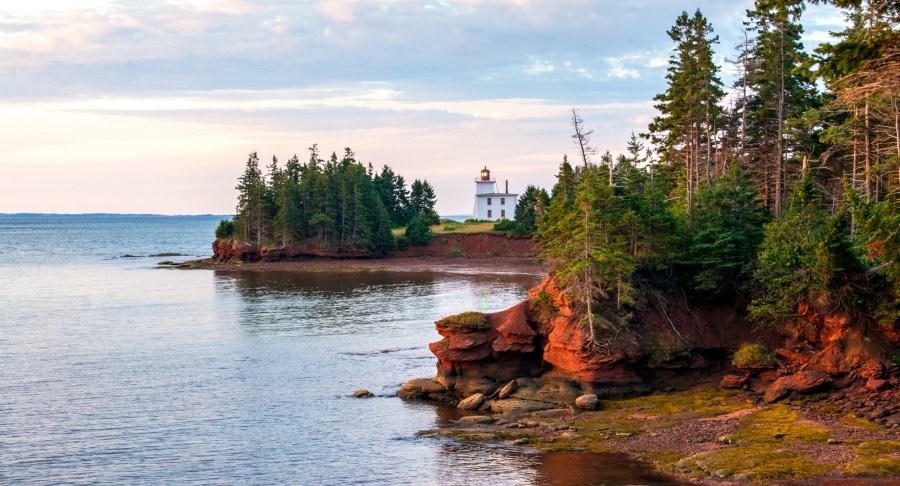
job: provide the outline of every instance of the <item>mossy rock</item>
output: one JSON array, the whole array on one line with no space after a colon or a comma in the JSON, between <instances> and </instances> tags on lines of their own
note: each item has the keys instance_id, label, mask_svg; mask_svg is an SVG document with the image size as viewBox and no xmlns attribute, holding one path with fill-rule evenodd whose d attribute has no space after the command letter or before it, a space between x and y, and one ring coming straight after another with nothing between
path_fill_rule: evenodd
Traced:
<instances>
[{"instance_id":1,"label":"mossy rock","mask_svg":"<svg viewBox=\"0 0 900 486\"><path fill-rule=\"evenodd\" d=\"M888 457L861 457L844 467L844 474L850 476L854 476L880 478L888 478L900 476L900 459Z\"/></svg>"},{"instance_id":2,"label":"mossy rock","mask_svg":"<svg viewBox=\"0 0 900 486\"><path fill-rule=\"evenodd\" d=\"M715 451L699 453L681 460L675 466L685 474L695 477L713 477L720 479L732 477L739 480L746 479L757 482L764 482L787 479L809 479L827 474L835 466L828 464L820 464L810 460L803 452L777 449L764 445L749 445L740 447L733 447Z\"/></svg>"},{"instance_id":3,"label":"mossy rock","mask_svg":"<svg viewBox=\"0 0 900 486\"><path fill-rule=\"evenodd\" d=\"M469 329L486 329L489 327L487 323L487 316L483 313L470 311L446 317L437 322L438 325L445 327Z\"/></svg>"},{"instance_id":4,"label":"mossy rock","mask_svg":"<svg viewBox=\"0 0 900 486\"><path fill-rule=\"evenodd\" d=\"M739 367L765 367L774 365L775 361L775 354L765 346L761 344L743 344L735 353L733 359L734 364Z\"/></svg>"}]
</instances>

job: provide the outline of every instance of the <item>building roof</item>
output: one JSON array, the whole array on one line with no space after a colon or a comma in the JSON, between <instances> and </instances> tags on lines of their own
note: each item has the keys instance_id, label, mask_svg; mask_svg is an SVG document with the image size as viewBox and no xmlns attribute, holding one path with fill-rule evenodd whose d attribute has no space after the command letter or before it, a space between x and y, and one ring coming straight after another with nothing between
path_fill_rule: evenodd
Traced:
<instances>
[{"instance_id":1,"label":"building roof","mask_svg":"<svg viewBox=\"0 0 900 486\"><path fill-rule=\"evenodd\" d=\"M495 196L516 196L519 194L515 193L482 193L480 194L476 194L476 197Z\"/></svg>"}]
</instances>

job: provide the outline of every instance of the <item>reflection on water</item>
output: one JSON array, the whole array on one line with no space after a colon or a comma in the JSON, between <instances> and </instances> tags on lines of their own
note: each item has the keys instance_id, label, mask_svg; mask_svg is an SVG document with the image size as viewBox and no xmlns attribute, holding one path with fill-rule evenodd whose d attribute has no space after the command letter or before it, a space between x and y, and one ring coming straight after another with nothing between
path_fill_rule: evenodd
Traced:
<instances>
[{"instance_id":1,"label":"reflection on water","mask_svg":"<svg viewBox=\"0 0 900 486\"><path fill-rule=\"evenodd\" d=\"M416 438L417 431L452 425L457 411L395 398L394 393L407 378L433 376L435 361L426 344L439 338L432 321L463 310L499 311L523 299L536 277L395 273L345 273L225 272L161 270L149 259L103 259L107 255L138 254L197 247L210 229L194 230L194 241L180 245L178 236L193 220L156 221L152 228L167 239L153 242L153 232L140 233L140 221L65 222L62 235L93 234L91 253L72 258L74 249L52 239L58 233L50 223L15 223L15 232L6 232L0 218L0 245L7 255L26 255L30 258L3 260L0 284L0 484L210 484L661 484L618 457L581 455L543 455L504 445L484 446ZM348 395L364 387L377 397L357 400ZM20 241L40 241L46 246L18 248Z\"/></svg>"}]
</instances>

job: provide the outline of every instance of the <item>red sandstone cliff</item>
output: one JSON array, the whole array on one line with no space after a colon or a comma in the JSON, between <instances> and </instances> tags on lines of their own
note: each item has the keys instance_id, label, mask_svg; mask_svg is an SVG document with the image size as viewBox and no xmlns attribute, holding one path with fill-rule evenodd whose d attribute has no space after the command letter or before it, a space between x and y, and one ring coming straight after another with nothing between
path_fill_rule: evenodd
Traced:
<instances>
[{"instance_id":1,"label":"red sandstone cliff","mask_svg":"<svg viewBox=\"0 0 900 486\"><path fill-rule=\"evenodd\" d=\"M510 399L538 403L544 400L558 404L570 404L579 393L614 394L621 390L633 391L675 381L688 382L725 375L721 386L750 388L771 401L816 389L852 387L876 391L892 385L888 376L898 368L888 359L890 349L900 343L897 335L868 325L867 320L841 315L821 315L808 305L801 306L799 322L780 329L760 331L747 321L741 302L708 302L691 304L680 299L655 296L639 304L630 328L607 334L592 345L570 302L549 278L530 292L530 299L506 310L486 315L485 324L473 327L456 326L443 319L435 324L443 339L428 346L437 358L437 376L432 380L411 380L398 394L405 397L440 398L449 401L479 393L489 396L511 381L532 384L532 392L515 392ZM744 343L763 343L778 354L772 365L734 367L730 355ZM551 383L556 388L541 399L534 398ZM493 401L492 409L504 410L503 400Z\"/></svg>"},{"instance_id":2,"label":"red sandstone cliff","mask_svg":"<svg viewBox=\"0 0 900 486\"><path fill-rule=\"evenodd\" d=\"M528 257L535 256L536 244L530 238L524 239L510 238L503 234L489 233L439 233L434 235L429 246L411 246L405 250L398 250L391 256L395 258L437 256L443 257L454 256L479 257ZM221 261L232 261L239 260L247 262L292 260L298 260L316 257L341 258L374 258L368 251L349 248L340 251L331 249L326 249L313 242L303 242L282 248L262 248L256 245L225 240L216 240L212 246L215 259Z\"/></svg>"}]
</instances>

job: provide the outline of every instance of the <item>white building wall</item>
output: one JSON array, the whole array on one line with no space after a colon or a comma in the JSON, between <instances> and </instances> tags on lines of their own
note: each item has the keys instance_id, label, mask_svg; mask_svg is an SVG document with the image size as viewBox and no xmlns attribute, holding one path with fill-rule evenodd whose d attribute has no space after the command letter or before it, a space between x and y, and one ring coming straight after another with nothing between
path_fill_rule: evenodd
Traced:
<instances>
[{"instance_id":1,"label":"white building wall","mask_svg":"<svg viewBox=\"0 0 900 486\"><path fill-rule=\"evenodd\" d=\"M491 220L498 220L504 217L513 221L517 198L517 194L497 193L490 193L488 194L478 194L475 198L475 207L473 213L474 219ZM491 204L487 204L489 199Z\"/></svg>"}]
</instances>

